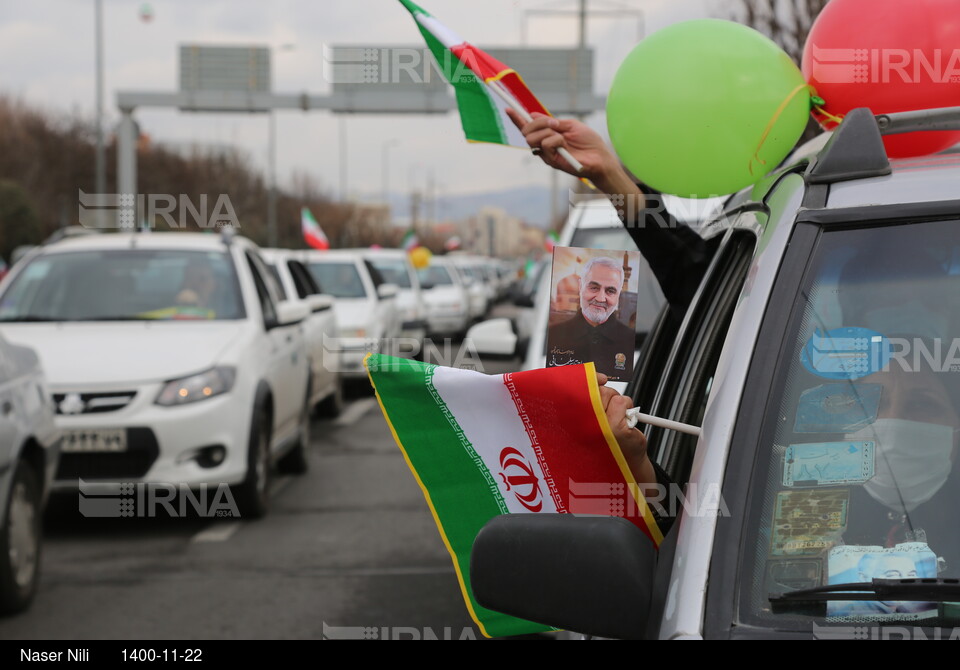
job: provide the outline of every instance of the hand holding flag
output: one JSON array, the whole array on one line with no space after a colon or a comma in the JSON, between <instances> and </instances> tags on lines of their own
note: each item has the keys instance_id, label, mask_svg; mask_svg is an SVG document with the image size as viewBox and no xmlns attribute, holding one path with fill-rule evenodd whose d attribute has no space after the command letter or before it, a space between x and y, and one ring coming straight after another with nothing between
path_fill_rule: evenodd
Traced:
<instances>
[{"instance_id":1,"label":"hand holding flag","mask_svg":"<svg viewBox=\"0 0 960 670\"><path fill-rule=\"evenodd\" d=\"M463 128L468 141L487 142L523 147L528 145L507 118L507 109L511 110L523 121L528 123L534 120L534 114L550 115L548 111L530 90L516 71L468 43L420 7L410 0L399 0L413 16L422 35L448 81L454 86ZM556 150L577 173L584 168L563 146ZM459 76L462 71L459 67L453 72L443 65L458 61L473 76Z\"/></svg>"}]
</instances>

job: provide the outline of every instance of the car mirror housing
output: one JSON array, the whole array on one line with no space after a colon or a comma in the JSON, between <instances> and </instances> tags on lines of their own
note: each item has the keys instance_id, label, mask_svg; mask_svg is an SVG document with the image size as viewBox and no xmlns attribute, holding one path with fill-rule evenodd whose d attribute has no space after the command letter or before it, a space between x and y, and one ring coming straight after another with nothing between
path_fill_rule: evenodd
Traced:
<instances>
[{"instance_id":1,"label":"car mirror housing","mask_svg":"<svg viewBox=\"0 0 960 670\"><path fill-rule=\"evenodd\" d=\"M480 605L489 609L566 630L610 638L635 639L646 636L657 556L655 545L632 523L620 517L582 516L567 514L508 514L492 518L477 535L472 549L470 571L473 593Z\"/></svg>"},{"instance_id":2,"label":"car mirror housing","mask_svg":"<svg viewBox=\"0 0 960 670\"><path fill-rule=\"evenodd\" d=\"M277 312L276 326L285 326L297 323L308 317L311 313L311 309L307 303L299 301L281 301L277 306L276 312Z\"/></svg>"},{"instance_id":3,"label":"car mirror housing","mask_svg":"<svg viewBox=\"0 0 960 670\"><path fill-rule=\"evenodd\" d=\"M378 287L377 292L378 298L382 299L386 299L394 297L398 294L399 290L396 284L382 284Z\"/></svg>"},{"instance_id":4,"label":"car mirror housing","mask_svg":"<svg viewBox=\"0 0 960 670\"><path fill-rule=\"evenodd\" d=\"M517 348L518 339L509 318L494 318L482 322L473 326L468 330L465 339L471 343L477 353L481 355L502 356L514 356Z\"/></svg>"}]
</instances>

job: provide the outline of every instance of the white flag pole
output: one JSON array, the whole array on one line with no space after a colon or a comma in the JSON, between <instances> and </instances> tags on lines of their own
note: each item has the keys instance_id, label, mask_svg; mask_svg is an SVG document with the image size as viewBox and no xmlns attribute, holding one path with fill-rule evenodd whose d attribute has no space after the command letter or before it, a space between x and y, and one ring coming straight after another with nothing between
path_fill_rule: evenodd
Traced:
<instances>
[{"instance_id":1,"label":"white flag pole","mask_svg":"<svg viewBox=\"0 0 960 670\"><path fill-rule=\"evenodd\" d=\"M626 410L629 427L635 427L638 422L684 433L697 436L701 436L701 428L693 425L681 423L657 417L647 414L641 413L637 407Z\"/></svg>"},{"instance_id":2,"label":"white flag pole","mask_svg":"<svg viewBox=\"0 0 960 670\"><path fill-rule=\"evenodd\" d=\"M518 113L523 121L528 122L534 120L527 111L498 80L493 82L485 82L490 89L492 90L514 110ZM577 159L572 156L566 148L560 147L557 153L562 157L578 172L583 172L583 166Z\"/></svg>"}]
</instances>

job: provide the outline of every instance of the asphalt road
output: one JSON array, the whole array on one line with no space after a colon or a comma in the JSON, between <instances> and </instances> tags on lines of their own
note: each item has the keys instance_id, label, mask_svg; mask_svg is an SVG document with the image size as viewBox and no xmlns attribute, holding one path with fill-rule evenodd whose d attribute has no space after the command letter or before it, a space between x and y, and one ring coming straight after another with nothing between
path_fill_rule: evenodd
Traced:
<instances>
[{"instance_id":1,"label":"asphalt road","mask_svg":"<svg viewBox=\"0 0 960 670\"><path fill-rule=\"evenodd\" d=\"M325 637L480 638L466 611L452 566L421 493L395 444L370 390L358 390L339 420L313 420L308 474L273 479L269 516L259 521L200 518L140 518L94 519L79 515L76 494L55 499L46 519L41 587L30 611L0 621L0 640L109 639L319 639ZM517 368L517 360L485 364L485 371L495 373Z\"/></svg>"}]
</instances>

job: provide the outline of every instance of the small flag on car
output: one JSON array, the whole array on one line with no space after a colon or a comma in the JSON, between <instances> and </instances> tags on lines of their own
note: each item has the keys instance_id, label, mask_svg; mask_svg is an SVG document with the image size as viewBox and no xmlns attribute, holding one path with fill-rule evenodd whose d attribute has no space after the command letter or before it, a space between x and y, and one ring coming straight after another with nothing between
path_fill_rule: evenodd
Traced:
<instances>
[{"instance_id":1,"label":"small flag on car","mask_svg":"<svg viewBox=\"0 0 960 670\"><path fill-rule=\"evenodd\" d=\"M330 248L329 241L316 220L308 208L303 207L301 211L301 225L303 237L305 241L310 247L320 250L326 250Z\"/></svg>"}]
</instances>

